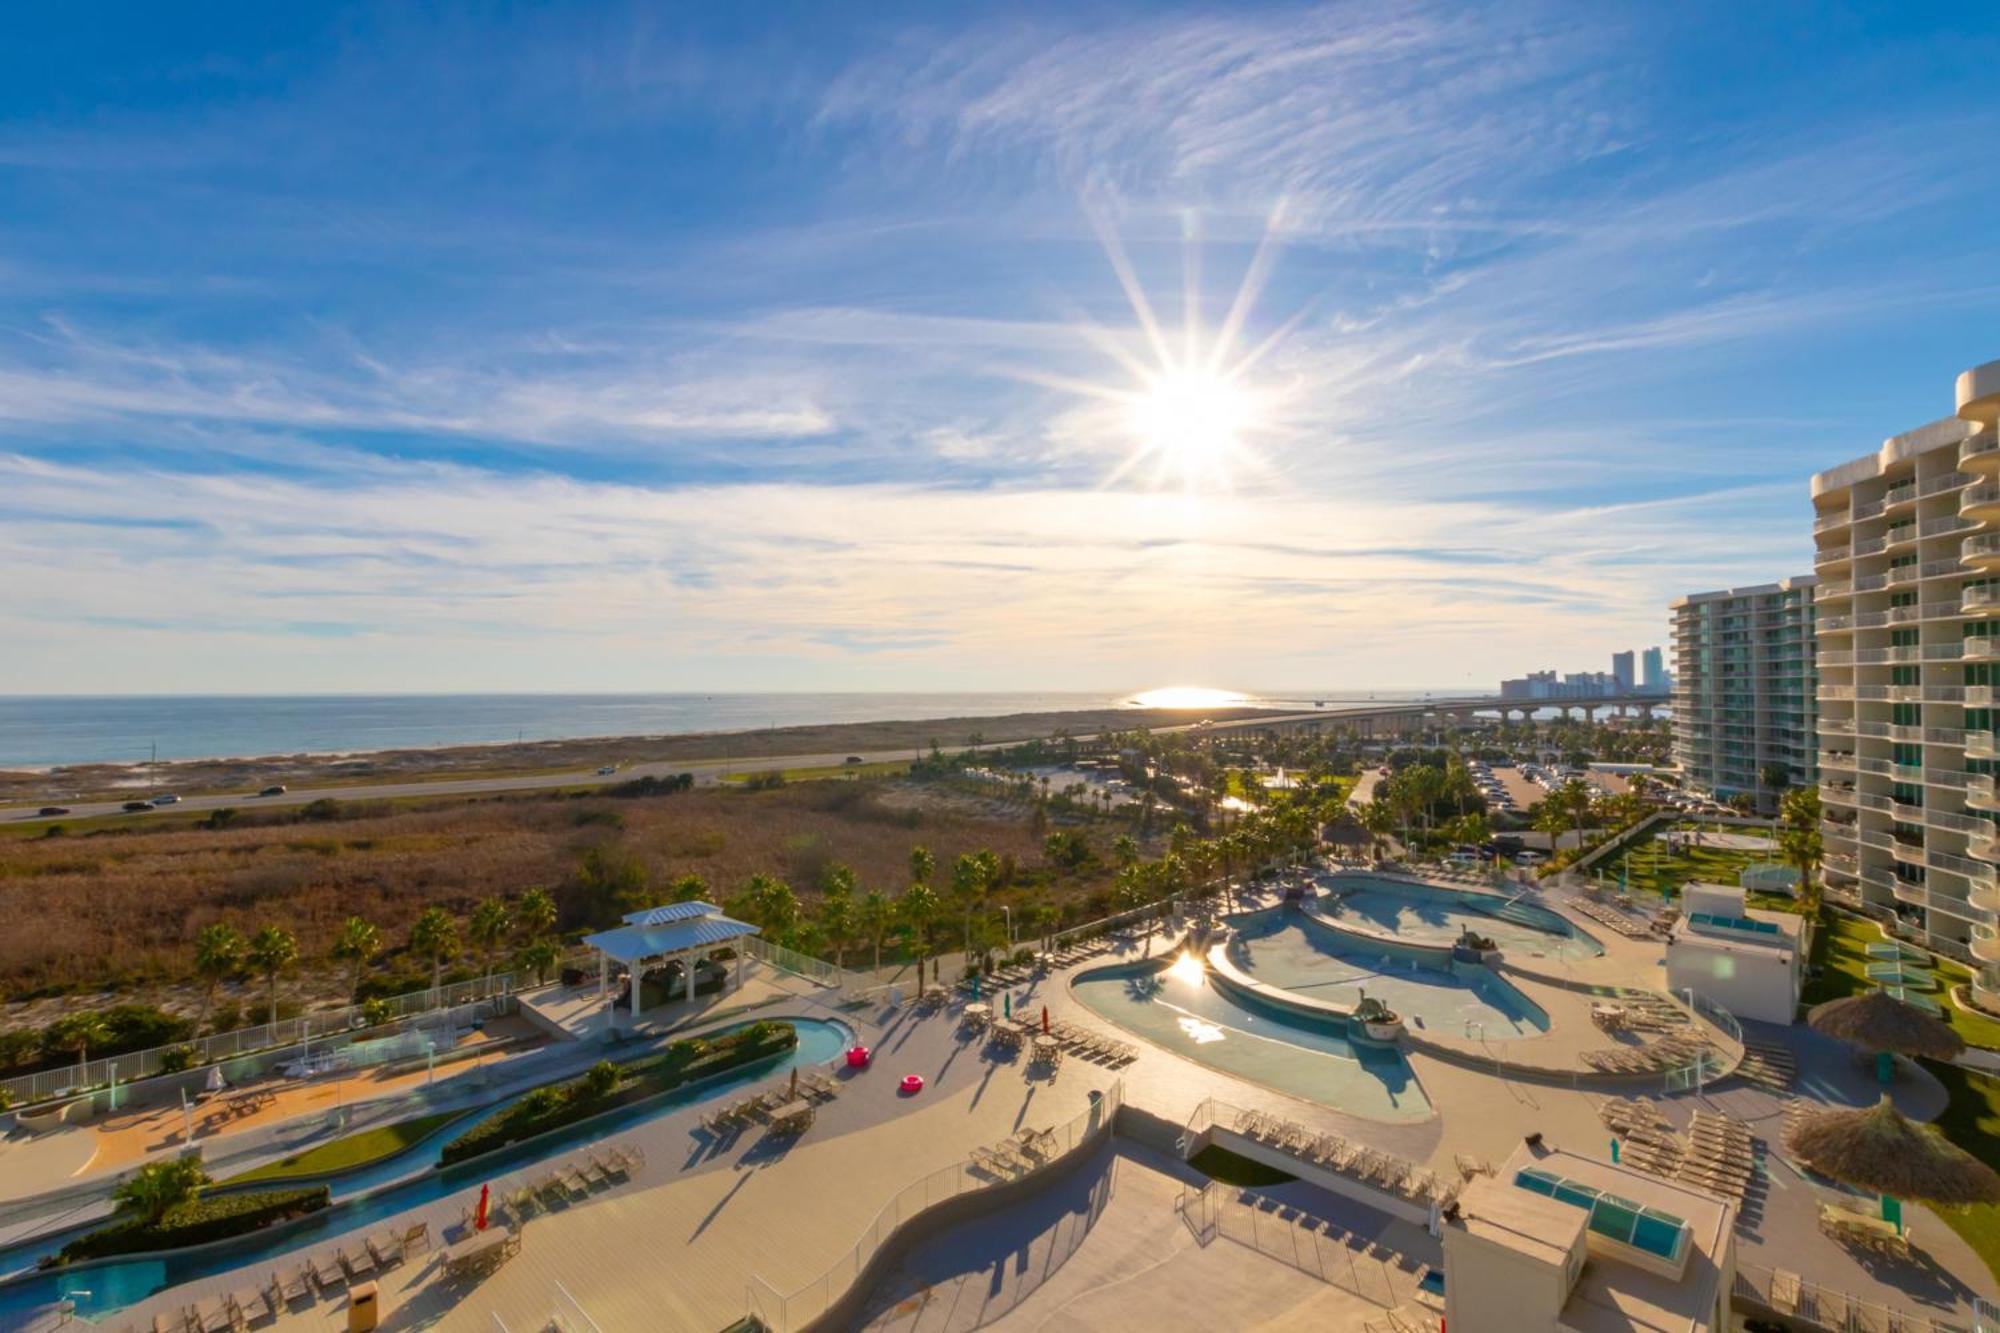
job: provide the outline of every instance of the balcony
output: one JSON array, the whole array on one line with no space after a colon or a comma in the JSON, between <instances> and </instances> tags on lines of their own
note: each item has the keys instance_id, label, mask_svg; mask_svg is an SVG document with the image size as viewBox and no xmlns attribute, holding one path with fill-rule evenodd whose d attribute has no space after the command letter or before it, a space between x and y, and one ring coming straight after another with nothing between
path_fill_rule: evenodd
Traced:
<instances>
[{"instance_id":1,"label":"balcony","mask_svg":"<svg viewBox=\"0 0 2000 1333\"><path fill-rule=\"evenodd\" d=\"M1822 801L1828 805L1845 806L1853 806L1857 804L1854 787L1822 783L1820 789Z\"/></svg>"},{"instance_id":2,"label":"balcony","mask_svg":"<svg viewBox=\"0 0 2000 1333\"><path fill-rule=\"evenodd\" d=\"M1852 752L1822 751L1818 755L1818 764L1820 768L1853 771L1856 766L1856 757Z\"/></svg>"},{"instance_id":3,"label":"balcony","mask_svg":"<svg viewBox=\"0 0 2000 1333\"><path fill-rule=\"evenodd\" d=\"M1820 568L1848 562L1852 556L1852 548L1847 545L1820 547L1814 553L1815 567Z\"/></svg>"},{"instance_id":4,"label":"balcony","mask_svg":"<svg viewBox=\"0 0 2000 1333\"><path fill-rule=\"evenodd\" d=\"M1965 440L1960 446L1958 458L1959 467L1963 470L1979 474L1991 475L2000 472L2000 437L1992 432L1981 432Z\"/></svg>"},{"instance_id":5,"label":"balcony","mask_svg":"<svg viewBox=\"0 0 2000 1333\"><path fill-rule=\"evenodd\" d=\"M1992 882L1993 867L1958 855L1935 851L1930 851L1923 862L1931 869L1983 882Z\"/></svg>"},{"instance_id":6,"label":"balcony","mask_svg":"<svg viewBox=\"0 0 2000 1333\"><path fill-rule=\"evenodd\" d=\"M1975 1002L1989 1011L2000 1013L2000 968L1989 966L1974 971L1971 989Z\"/></svg>"},{"instance_id":7,"label":"balcony","mask_svg":"<svg viewBox=\"0 0 2000 1333\"><path fill-rule=\"evenodd\" d=\"M1928 891L1924 885L1908 883L1893 875L1888 875L1888 888L1896 900L1912 905L1921 906L1928 906Z\"/></svg>"},{"instance_id":8,"label":"balcony","mask_svg":"<svg viewBox=\"0 0 2000 1333\"><path fill-rule=\"evenodd\" d=\"M1963 517L1984 523L2000 517L2000 486L1988 481L1964 491L1959 498L1959 514Z\"/></svg>"},{"instance_id":9,"label":"balcony","mask_svg":"<svg viewBox=\"0 0 2000 1333\"><path fill-rule=\"evenodd\" d=\"M2000 695L1992 686L1965 686L1962 703L1968 708L1988 708L2000 706Z\"/></svg>"},{"instance_id":10,"label":"balcony","mask_svg":"<svg viewBox=\"0 0 2000 1333\"><path fill-rule=\"evenodd\" d=\"M1983 963L1993 963L2000 962L2000 933L1987 926L1975 926L1971 934L1969 945L1973 957Z\"/></svg>"},{"instance_id":11,"label":"balcony","mask_svg":"<svg viewBox=\"0 0 2000 1333\"><path fill-rule=\"evenodd\" d=\"M1848 685L1822 684L1816 690L1817 697L1824 701L1853 701L1856 697L1856 686Z\"/></svg>"},{"instance_id":12,"label":"balcony","mask_svg":"<svg viewBox=\"0 0 2000 1333\"><path fill-rule=\"evenodd\" d=\"M1965 798L1967 805L1977 809L1989 811L2000 811L2000 793L1996 793L1994 776L1987 774L1973 774L1968 776L1965 788Z\"/></svg>"},{"instance_id":13,"label":"balcony","mask_svg":"<svg viewBox=\"0 0 2000 1333\"><path fill-rule=\"evenodd\" d=\"M1925 849L1921 843L1907 843L1891 838L1887 849L1896 861L1910 866L1923 866L1927 864Z\"/></svg>"},{"instance_id":14,"label":"balcony","mask_svg":"<svg viewBox=\"0 0 2000 1333\"><path fill-rule=\"evenodd\" d=\"M1961 643L1961 659L1967 661L1987 661L2000 660L2000 638L1984 636L1966 637Z\"/></svg>"},{"instance_id":15,"label":"balcony","mask_svg":"<svg viewBox=\"0 0 2000 1333\"><path fill-rule=\"evenodd\" d=\"M1841 874L1854 875L1860 871L1857 858L1850 854L1834 852L1823 855L1822 864L1825 869Z\"/></svg>"},{"instance_id":16,"label":"balcony","mask_svg":"<svg viewBox=\"0 0 2000 1333\"><path fill-rule=\"evenodd\" d=\"M1887 802L1887 810L1896 819L1902 822L1914 824L1923 822L1926 812L1925 807L1896 801L1892 799Z\"/></svg>"},{"instance_id":17,"label":"balcony","mask_svg":"<svg viewBox=\"0 0 2000 1333\"><path fill-rule=\"evenodd\" d=\"M1899 524L1888 529L1881 539L1884 549L1892 549L1915 542L1920 537L1918 526L1914 521Z\"/></svg>"},{"instance_id":18,"label":"balcony","mask_svg":"<svg viewBox=\"0 0 2000 1333\"><path fill-rule=\"evenodd\" d=\"M1982 885L1971 890L1967 897L1968 906L1974 910L1984 913L2000 913L2000 887Z\"/></svg>"},{"instance_id":19,"label":"balcony","mask_svg":"<svg viewBox=\"0 0 2000 1333\"><path fill-rule=\"evenodd\" d=\"M1812 527L1815 534L1849 526L1852 521L1852 517L1848 510L1836 510L1816 518Z\"/></svg>"},{"instance_id":20,"label":"balcony","mask_svg":"<svg viewBox=\"0 0 2000 1333\"><path fill-rule=\"evenodd\" d=\"M1967 734L1964 748L1967 759L1986 760L2000 759L2000 743L1996 743L1996 735L1990 731L1972 731Z\"/></svg>"},{"instance_id":21,"label":"balcony","mask_svg":"<svg viewBox=\"0 0 2000 1333\"><path fill-rule=\"evenodd\" d=\"M1967 744L1970 733L1958 728L1934 727L1921 728L1923 743L1957 747Z\"/></svg>"},{"instance_id":22,"label":"balcony","mask_svg":"<svg viewBox=\"0 0 2000 1333\"><path fill-rule=\"evenodd\" d=\"M1970 857L1983 862L1992 863L2000 860L2000 836L1996 836L1989 826L1986 832L1968 834L1966 850Z\"/></svg>"},{"instance_id":23,"label":"balcony","mask_svg":"<svg viewBox=\"0 0 2000 1333\"><path fill-rule=\"evenodd\" d=\"M1967 567L1984 570L2000 569L2000 533L1982 533L1965 540L1961 547L1960 562Z\"/></svg>"},{"instance_id":24,"label":"balcony","mask_svg":"<svg viewBox=\"0 0 2000 1333\"><path fill-rule=\"evenodd\" d=\"M1963 588L1961 596L1961 608L1968 613L1982 612L1990 608L2000 607L2000 586L1992 585L1975 585Z\"/></svg>"}]
</instances>

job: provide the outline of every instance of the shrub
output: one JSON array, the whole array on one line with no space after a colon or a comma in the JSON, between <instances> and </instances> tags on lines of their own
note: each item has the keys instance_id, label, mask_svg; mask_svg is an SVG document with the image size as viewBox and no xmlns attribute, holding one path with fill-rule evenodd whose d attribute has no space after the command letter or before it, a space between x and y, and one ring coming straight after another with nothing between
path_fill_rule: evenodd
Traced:
<instances>
[{"instance_id":1,"label":"shrub","mask_svg":"<svg viewBox=\"0 0 2000 1333\"><path fill-rule=\"evenodd\" d=\"M313 821L330 821L340 819L344 812L340 803L331 797L322 797L303 806L299 812L302 819Z\"/></svg>"},{"instance_id":2,"label":"shrub","mask_svg":"<svg viewBox=\"0 0 2000 1333\"><path fill-rule=\"evenodd\" d=\"M273 1192L233 1194L187 1200L170 1207L154 1222L134 1213L67 1244L54 1261L56 1265L105 1256L182 1248L240 1235L326 1208L331 1198L327 1185Z\"/></svg>"},{"instance_id":3,"label":"shrub","mask_svg":"<svg viewBox=\"0 0 2000 1333\"><path fill-rule=\"evenodd\" d=\"M177 1073L189 1069L194 1064L194 1052L190 1047L178 1045L163 1049L160 1058L160 1073Z\"/></svg>"},{"instance_id":4,"label":"shrub","mask_svg":"<svg viewBox=\"0 0 2000 1333\"><path fill-rule=\"evenodd\" d=\"M710 1039L686 1039L672 1043L662 1052L621 1066L602 1060L583 1075L567 1082L540 1087L446 1143L440 1153L439 1166L448 1166L551 1131L620 1105L771 1056L796 1043L796 1032L789 1023L761 1021Z\"/></svg>"}]
</instances>

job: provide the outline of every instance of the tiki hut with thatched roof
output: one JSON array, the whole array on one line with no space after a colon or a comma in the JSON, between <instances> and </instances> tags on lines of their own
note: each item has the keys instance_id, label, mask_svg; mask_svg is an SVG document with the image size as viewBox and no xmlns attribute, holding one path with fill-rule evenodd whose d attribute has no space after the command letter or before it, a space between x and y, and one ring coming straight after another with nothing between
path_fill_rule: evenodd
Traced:
<instances>
[{"instance_id":1,"label":"tiki hut with thatched roof","mask_svg":"<svg viewBox=\"0 0 2000 1333\"><path fill-rule=\"evenodd\" d=\"M1879 1076L1888 1083L1893 1071L1892 1055L1951 1061L1964 1050L1964 1041L1951 1027L1878 989L1829 1001L1814 1006L1808 1013L1808 1023L1814 1030L1877 1055Z\"/></svg>"},{"instance_id":2,"label":"tiki hut with thatched roof","mask_svg":"<svg viewBox=\"0 0 2000 1333\"><path fill-rule=\"evenodd\" d=\"M1786 1133L1786 1147L1797 1159L1821 1174L1887 1196L1942 1205L2000 1202L2000 1174L1947 1140L1936 1129L1908 1120L1885 1095L1874 1107L1824 1110L1801 1116Z\"/></svg>"}]
</instances>

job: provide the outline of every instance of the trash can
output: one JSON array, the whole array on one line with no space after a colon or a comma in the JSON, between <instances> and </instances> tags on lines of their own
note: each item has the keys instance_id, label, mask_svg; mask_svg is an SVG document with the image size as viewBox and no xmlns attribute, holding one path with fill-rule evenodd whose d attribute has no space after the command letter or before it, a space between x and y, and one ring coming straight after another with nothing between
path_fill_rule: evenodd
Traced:
<instances>
[{"instance_id":1,"label":"trash can","mask_svg":"<svg viewBox=\"0 0 2000 1333\"><path fill-rule=\"evenodd\" d=\"M380 1315L377 1283L371 1281L354 1284L350 1288L350 1302L348 1320L348 1333L372 1333L377 1328Z\"/></svg>"}]
</instances>

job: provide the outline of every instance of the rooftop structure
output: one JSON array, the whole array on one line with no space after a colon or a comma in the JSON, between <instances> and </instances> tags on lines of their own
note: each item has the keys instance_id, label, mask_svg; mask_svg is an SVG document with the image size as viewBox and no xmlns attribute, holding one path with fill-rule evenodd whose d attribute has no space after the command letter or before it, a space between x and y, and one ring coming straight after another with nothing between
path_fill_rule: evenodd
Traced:
<instances>
[{"instance_id":1,"label":"rooftop structure","mask_svg":"<svg viewBox=\"0 0 2000 1333\"><path fill-rule=\"evenodd\" d=\"M1692 989L1739 1017L1787 1025L1795 1021L1803 974L1802 918L1795 914L1747 908L1742 887L1695 882L1683 887L1683 914L1670 935L1665 958L1669 987L1679 993Z\"/></svg>"},{"instance_id":2,"label":"rooftop structure","mask_svg":"<svg viewBox=\"0 0 2000 1333\"><path fill-rule=\"evenodd\" d=\"M2000 654L2000 449L2000 362L1991 362L1958 377L1955 414L1886 440L1881 448L1819 474L1812 480L1817 573L1820 769L1827 814L1825 866L1829 896L1896 913L1933 949L1975 965L1974 995L2000 1005L2000 890L1995 879L2000 737L1994 726Z\"/></svg>"},{"instance_id":3,"label":"rooftop structure","mask_svg":"<svg viewBox=\"0 0 2000 1333\"><path fill-rule=\"evenodd\" d=\"M1726 1329L1735 1266L1734 1207L1717 1197L1634 1170L1568 1152L1523 1146L1493 1175L1468 1184L1444 1228L1444 1255L1448 1274L1446 1327L1465 1333L1536 1328L1588 1333L1613 1330L1672 1330L1676 1333Z\"/></svg>"},{"instance_id":4,"label":"rooftop structure","mask_svg":"<svg viewBox=\"0 0 2000 1333\"><path fill-rule=\"evenodd\" d=\"M1782 786L1811 784L1815 780L1814 589L1818 580L1807 575L1770 584L1692 594L1670 604L1677 667L1672 696L1675 712L1674 757L1690 786L1724 799L1743 794L1754 795L1765 809L1774 807ZM1783 785L1771 782L1779 767L1787 774Z\"/></svg>"},{"instance_id":5,"label":"rooftop structure","mask_svg":"<svg viewBox=\"0 0 2000 1333\"><path fill-rule=\"evenodd\" d=\"M622 965L632 980L626 1026L636 1025L644 1009L643 978L648 968L682 962L688 1000L696 993L695 963L709 953L738 939L759 934L759 927L727 917L713 903L688 902L647 909L626 915L622 926L585 937L583 943L599 954L599 997L610 1000L612 964ZM737 955L739 984L741 973L741 951ZM617 1009L613 1005L612 1023L617 1024Z\"/></svg>"}]
</instances>

